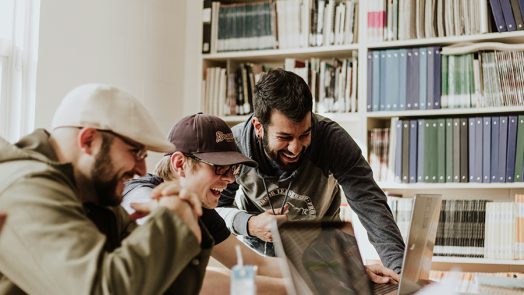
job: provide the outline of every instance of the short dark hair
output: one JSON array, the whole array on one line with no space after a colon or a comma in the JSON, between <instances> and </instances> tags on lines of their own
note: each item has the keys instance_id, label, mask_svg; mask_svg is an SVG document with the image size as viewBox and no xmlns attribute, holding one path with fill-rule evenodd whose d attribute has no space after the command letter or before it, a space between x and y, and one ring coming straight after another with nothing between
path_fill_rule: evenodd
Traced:
<instances>
[{"instance_id":1,"label":"short dark hair","mask_svg":"<svg viewBox=\"0 0 524 295\"><path fill-rule=\"evenodd\" d=\"M298 123L302 121L308 113L312 111L313 104L311 92L306 82L299 76L292 72L286 71L282 68L278 68L265 73L255 87L253 94L254 108L254 112L259 121L265 128L270 124L271 111L276 110L280 112L287 118L294 123Z\"/></svg>"}]
</instances>

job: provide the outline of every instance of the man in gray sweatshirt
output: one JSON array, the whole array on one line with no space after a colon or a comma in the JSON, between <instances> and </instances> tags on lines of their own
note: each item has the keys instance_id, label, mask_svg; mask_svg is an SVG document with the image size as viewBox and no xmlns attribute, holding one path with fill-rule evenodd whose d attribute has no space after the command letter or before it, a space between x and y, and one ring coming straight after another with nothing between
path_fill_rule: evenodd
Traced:
<instances>
[{"instance_id":1,"label":"man in gray sweatshirt","mask_svg":"<svg viewBox=\"0 0 524 295\"><path fill-rule=\"evenodd\" d=\"M348 133L335 122L316 114L312 114L312 96L308 86L298 75L281 69L273 70L262 76L253 93L254 113L247 121L232 128L238 151L259 163L257 168L243 166L235 180L222 192L217 210L224 219L231 232L241 236L245 244L265 255L274 256L271 234L268 227L269 220L273 218L285 220L338 220L342 193L341 186L349 204L356 213L367 231L370 240L376 249L384 266L400 273L403 259L404 245L401 235L388 206L386 196L373 179L371 168L363 156L361 150ZM238 188L242 189L234 201Z\"/></svg>"}]
</instances>

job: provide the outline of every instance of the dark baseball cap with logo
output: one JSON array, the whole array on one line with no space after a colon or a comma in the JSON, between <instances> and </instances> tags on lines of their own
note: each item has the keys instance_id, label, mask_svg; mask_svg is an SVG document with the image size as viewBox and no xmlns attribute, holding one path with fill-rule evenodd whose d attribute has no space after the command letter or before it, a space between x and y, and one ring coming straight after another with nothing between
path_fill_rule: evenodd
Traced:
<instances>
[{"instance_id":1,"label":"dark baseball cap with logo","mask_svg":"<svg viewBox=\"0 0 524 295\"><path fill-rule=\"evenodd\" d=\"M194 115L187 116L178 121L172 128L167 136L167 140L174 144L176 148L175 152L181 152L185 154L190 154L204 161L215 165L224 166L243 164L253 167L257 167L258 163L254 161L238 152L234 137L230 128L223 120L218 117L200 112Z\"/></svg>"}]
</instances>

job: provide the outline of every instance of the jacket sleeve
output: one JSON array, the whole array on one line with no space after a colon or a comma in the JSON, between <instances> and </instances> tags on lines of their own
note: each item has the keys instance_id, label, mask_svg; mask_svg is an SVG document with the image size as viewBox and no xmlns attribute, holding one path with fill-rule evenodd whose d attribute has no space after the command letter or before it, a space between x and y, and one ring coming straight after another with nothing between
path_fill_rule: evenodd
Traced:
<instances>
[{"instance_id":1,"label":"jacket sleeve","mask_svg":"<svg viewBox=\"0 0 524 295\"><path fill-rule=\"evenodd\" d=\"M338 182L342 187L348 202L352 209L358 216L368 234L370 241L374 246L385 266L399 273L401 269L404 250L404 243L399 230L394 220L385 195L381 189L374 181L371 168L363 156L360 148L347 132L340 126L334 122L321 122L326 125L322 134L321 142L327 143L322 146L328 150L322 153L328 158L323 160L329 162L329 168Z\"/></svg>"},{"instance_id":2,"label":"jacket sleeve","mask_svg":"<svg viewBox=\"0 0 524 295\"><path fill-rule=\"evenodd\" d=\"M184 269L194 266L188 262L197 259L203 250L196 238L182 220L174 213L162 207L157 208L143 225L135 229L134 223L121 224L128 235L122 242L122 246L110 253L103 250L105 237L83 213L83 209L74 192L67 186L62 174L55 172L48 172L38 175L32 175L19 180L0 193L0 209L7 211L9 216L0 240L0 272L14 284L29 294L162 294Z\"/></svg>"},{"instance_id":3,"label":"jacket sleeve","mask_svg":"<svg viewBox=\"0 0 524 295\"><path fill-rule=\"evenodd\" d=\"M238 190L240 186L235 182L230 183L222 193L220 197L218 206L216 210L226 223L227 228L234 234L239 235L249 235L248 226L248 221L253 215L239 209L235 202L235 197Z\"/></svg>"}]
</instances>

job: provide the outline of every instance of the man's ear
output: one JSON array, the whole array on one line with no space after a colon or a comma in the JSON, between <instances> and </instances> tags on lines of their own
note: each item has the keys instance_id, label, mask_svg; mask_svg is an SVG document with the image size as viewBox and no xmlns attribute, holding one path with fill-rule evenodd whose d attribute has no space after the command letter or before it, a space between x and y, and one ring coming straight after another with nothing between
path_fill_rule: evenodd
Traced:
<instances>
[{"instance_id":1,"label":"man's ear","mask_svg":"<svg viewBox=\"0 0 524 295\"><path fill-rule=\"evenodd\" d=\"M256 132L256 136L259 138L262 138L264 136L263 131L263 125L260 123L258 118L253 116L252 123L254 127Z\"/></svg>"},{"instance_id":2,"label":"man's ear","mask_svg":"<svg viewBox=\"0 0 524 295\"><path fill-rule=\"evenodd\" d=\"M96 146L100 146L103 140L101 136L97 130L93 128L89 127L84 127L79 131L77 138L77 144L81 151L92 156L95 152Z\"/></svg>"},{"instance_id":3,"label":"man's ear","mask_svg":"<svg viewBox=\"0 0 524 295\"><path fill-rule=\"evenodd\" d=\"M185 177L185 170L187 166L187 158L180 152L175 152L171 157L171 164L174 171L181 177Z\"/></svg>"}]
</instances>

